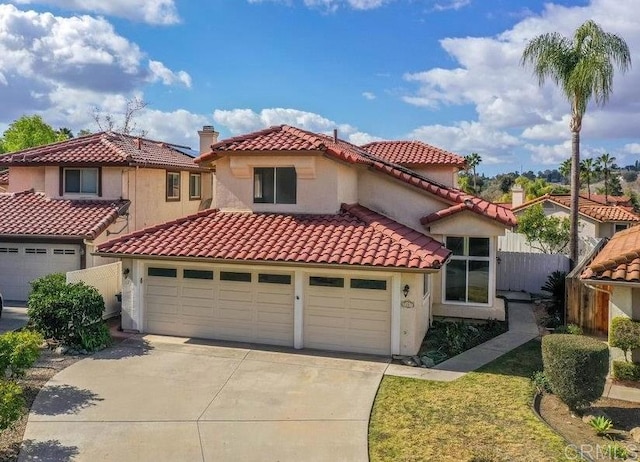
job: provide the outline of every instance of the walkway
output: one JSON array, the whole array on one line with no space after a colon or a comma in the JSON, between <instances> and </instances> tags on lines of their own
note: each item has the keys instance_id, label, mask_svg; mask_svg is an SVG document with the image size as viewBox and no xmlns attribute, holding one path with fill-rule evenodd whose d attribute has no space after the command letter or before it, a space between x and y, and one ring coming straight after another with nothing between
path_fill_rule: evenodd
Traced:
<instances>
[{"instance_id":1,"label":"walkway","mask_svg":"<svg viewBox=\"0 0 640 462\"><path fill-rule=\"evenodd\" d=\"M520 292L504 292L499 294L506 298L508 305L508 313L509 331L463 353L441 363L432 368L423 368L392 364L388 366L385 375L405 377L428 380L449 382L457 379L485 365L512 350L537 337L539 333L533 312L529 294Z\"/></svg>"},{"instance_id":2,"label":"walkway","mask_svg":"<svg viewBox=\"0 0 640 462\"><path fill-rule=\"evenodd\" d=\"M4 302L7 303L11 303L11 306L4 306L0 320L0 334L18 329L25 326L27 324L28 318L26 311L26 307L22 306L15 302Z\"/></svg>"},{"instance_id":3,"label":"walkway","mask_svg":"<svg viewBox=\"0 0 640 462\"><path fill-rule=\"evenodd\" d=\"M146 336L128 340L119 345L76 363L55 376L40 392L31 410L19 461L36 460L113 461L217 461L368 461L367 432L370 411L388 359L368 356L317 354L308 351L253 349L250 345L226 344L167 337Z\"/></svg>"}]
</instances>

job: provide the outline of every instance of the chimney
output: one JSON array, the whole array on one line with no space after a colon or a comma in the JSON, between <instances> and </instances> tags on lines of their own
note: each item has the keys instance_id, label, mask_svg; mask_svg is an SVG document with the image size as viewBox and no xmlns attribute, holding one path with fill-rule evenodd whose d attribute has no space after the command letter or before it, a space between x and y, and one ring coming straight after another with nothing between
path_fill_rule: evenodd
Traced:
<instances>
[{"instance_id":1,"label":"chimney","mask_svg":"<svg viewBox=\"0 0 640 462\"><path fill-rule=\"evenodd\" d=\"M214 130L214 126L210 125L205 125L198 133L200 141L200 147L199 154L210 152L212 145L216 143L218 139L219 133Z\"/></svg>"},{"instance_id":2,"label":"chimney","mask_svg":"<svg viewBox=\"0 0 640 462\"><path fill-rule=\"evenodd\" d=\"M333 136L335 144L336 143L338 142L338 130L336 127L333 131Z\"/></svg>"},{"instance_id":3,"label":"chimney","mask_svg":"<svg viewBox=\"0 0 640 462\"><path fill-rule=\"evenodd\" d=\"M511 188L512 196L512 208L518 207L518 206L522 205L525 201L525 194L524 190L522 186L516 184Z\"/></svg>"}]
</instances>

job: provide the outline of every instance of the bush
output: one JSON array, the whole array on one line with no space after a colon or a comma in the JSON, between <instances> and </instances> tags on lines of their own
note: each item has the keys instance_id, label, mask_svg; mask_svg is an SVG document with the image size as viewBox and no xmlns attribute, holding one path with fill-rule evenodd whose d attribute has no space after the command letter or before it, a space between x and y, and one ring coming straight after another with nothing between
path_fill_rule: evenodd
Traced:
<instances>
[{"instance_id":1,"label":"bush","mask_svg":"<svg viewBox=\"0 0 640 462\"><path fill-rule=\"evenodd\" d=\"M609 342L610 346L619 348L623 350L627 362L629 359L628 355L630 351L640 348L640 322L631 319L626 317L615 317L611 322L611 326L609 336Z\"/></svg>"},{"instance_id":2,"label":"bush","mask_svg":"<svg viewBox=\"0 0 640 462\"><path fill-rule=\"evenodd\" d=\"M97 290L83 283L66 284L62 275L54 274L38 279L32 283L32 291L28 299L28 314L33 328L41 333L47 338L52 338L67 345L80 346L82 341L82 333L91 325L101 322L104 309L104 300Z\"/></svg>"},{"instance_id":3,"label":"bush","mask_svg":"<svg viewBox=\"0 0 640 462\"><path fill-rule=\"evenodd\" d=\"M0 335L0 373L4 378L7 374L12 377L23 376L27 368L31 367L39 357L40 353L40 346L43 341L42 336L38 333L30 331L21 331L19 332L10 332Z\"/></svg>"},{"instance_id":4,"label":"bush","mask_svg":"<svg viewBox=\"0 0 640 462\"><path fill-rule=\"evenodd\" d=\"M638 177L638 173L634 171L625 171L621 174L625 182L629 183L634 182L636 181Z\"/></svg>"},{"instance_id":5,"label":"bush","mask_svg":"<svg viewBox=\"0 0 640 462\"><path fill-rule=\"evenodd\" d=\"M0 431L10 427L21 415L25 403L22 390L17 384L11 381L0 380Z\"/></svg>"},{"instance_id":6,"label":"bush","mask_svg":"<svg viewBox=\"0 0 640 462\"><path fill-rule=\"evenodd\" d=\"M548 380L552 391L556 395L572 409L578 410L587 406L600 397L603 394L608 367L609 350L606 344L595 339L589 337L566 334L555 334L542 337L542 353L544 369L544 373Z\"/></svg>"},{"instance_id":7,"label":"bush","mask_svg":"<svg viewBox=\"0 0 640 462\"><path fill-rule=\"evenodd\" d=\"M540 289L551 294L552 304L547 305L547 312L550 317L558 320L562 323L564 323L565 315L565 291L566 273L562 271L555 271L549 275L546 282Z\"/></svg>"},{"instance_id":8,"label":"bush","mask_svg":"<svg viewBox=\"0 0 640 462\"><path fill-rule=\"evenodd\" d=\"M640 363L635 363L624 361L613 361L613 376L618 380L636 381L640 381Z\"/></svg>"},{"instance_id":9,"label":"bush","mask_svg":"<svg viewBox=\"0 0 640 462\"><path fill-rule=\"evenodd\" d=\"M546 376L545 376L544 372L540 371L536 371L532 376L531 380L538 393L543 394L551 392L550 384Z\"/></svg>"},{"instance_id":10,"label":"bush","mask_svg":"<svg viewBox=\"0 0 640 462\"><path fill-rule=\"evenodd\" d=\"M554 333L562 333L574 335L583 335L583 330L578 325L574 324L569 324L565 326L561 326L555 329Z\"/></svg>"},{"instance_id":11,"label":"bush","mask_svg":"<svg viewBox=\"0 0 640 462\"><path fill-rule=\"evenodd\" d=\"M90 352L97 351L107 347L111 345L112 339L107 325L103 321L84 327L80 333L80 340L81 338L80 346L84 349Z\"/></svg>"}]
</instances>

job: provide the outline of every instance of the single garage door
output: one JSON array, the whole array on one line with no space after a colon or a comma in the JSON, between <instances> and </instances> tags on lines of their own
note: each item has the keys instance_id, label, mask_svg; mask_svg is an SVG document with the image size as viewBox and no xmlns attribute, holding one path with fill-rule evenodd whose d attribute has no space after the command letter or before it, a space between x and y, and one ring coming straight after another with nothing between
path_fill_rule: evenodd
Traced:
<instances>
[{"instance_id":1,"label":"single garage door","mask_svg":"<svg viewBox=\"0 0 640 462\"><path fill-rule=\"evenodd\" d=\"M328 277L310 274L306 280L304 315L304 343L305 347L386 355L390 354L390 336L391 310L390 281L383 278L358 278L339 275Z\"/></svg>"},{"instance_id":2,"label":"single garage door","mask_svg":"<svg viewBox=\"0 0 640 462\"><path fill-rule=\"evenodd\" d=\"M293 275L289 273L230 270L214 267L208 267L172 266L150 266L146 267L145 296L145 332L160 334L293 346Z\"/></svg>"},{"instance_id":3,"label":"single garage door","mask_svg":"<svg viewBox=\"0 0 640 462\"><path fill-rule=\"evenodd\" d=\"M0 291L6 300L23 301L27 299L31 289L30 282L40 277L53 273L63 273L76 270L81 268L79 245L59 244L28 244L6 243L0 242Z\"/></svg>"}]
</instances>

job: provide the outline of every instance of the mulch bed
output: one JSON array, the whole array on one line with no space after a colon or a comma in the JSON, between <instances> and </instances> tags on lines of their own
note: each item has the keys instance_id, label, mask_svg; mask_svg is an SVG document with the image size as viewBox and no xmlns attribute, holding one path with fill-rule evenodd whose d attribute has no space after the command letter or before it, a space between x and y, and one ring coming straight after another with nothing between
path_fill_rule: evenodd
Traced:
<instances>
[{"instance_id":1,"label":"mulch bed","mask_svg":"<svg viewBox=\"0 0 640 462\"><path fill-rule=\"evenodd\" d=\"M570 443L575 447L582 450L594 460L611 460L603 456L604 447L613 442L603 437L597 436L593 428L580 417L571 412L567 406L556 396L551 394L547 394L542 397L540 405L540 413L544 420ZM612 420L614 426L610 436L621 444L627 447L636 458L640 457L640 445L634 443L629 434L630 430L635 427L640 427L640 403L636 403L606 398L600 398L585 414L597 414L598 411L603 412Z\"/></svg>"}]
</instances>

